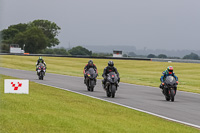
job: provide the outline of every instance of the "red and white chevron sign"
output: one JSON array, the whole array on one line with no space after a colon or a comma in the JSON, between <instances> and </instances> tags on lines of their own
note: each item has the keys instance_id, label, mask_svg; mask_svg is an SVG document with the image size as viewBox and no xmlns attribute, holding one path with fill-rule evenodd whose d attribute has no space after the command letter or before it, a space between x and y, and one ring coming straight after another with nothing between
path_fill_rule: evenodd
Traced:
<instances>
[{"instance_id":1,"label":"red and white chevron sign","mask_svg":"<svg viewBox=\"0 0 200 133\"><path fill-rule=\"evenodd\" d=\"M10 93L25 94L29 94L29 80L23 80L9 79L5 79L4 82L4 93Z\"/></svg>"}]
</instances>

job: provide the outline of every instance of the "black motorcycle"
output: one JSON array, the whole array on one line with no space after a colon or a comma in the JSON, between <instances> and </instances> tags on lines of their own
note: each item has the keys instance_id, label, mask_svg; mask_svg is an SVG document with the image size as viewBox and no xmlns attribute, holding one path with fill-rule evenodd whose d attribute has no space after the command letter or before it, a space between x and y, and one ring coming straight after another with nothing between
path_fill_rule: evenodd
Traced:
<instances>
[{"instance_id":1,"label":"black motorcycle","mask_svg":"<svg viewBox=\"0 0 200 133\"><path fill-rule=\"evenodd\" d=\"M118 79L117 75L113 72L110 72L107 76L107 80L105 86L107 97L111 97L114 98L115 96L116 90L117 92L118 83Z\"/></svg>"},{"instance_id":2,"label":"black motorcycle","mask_svg":"<svg viewBox=\"0 0 200 133\"><path fill-rule=\"evenodd\" d=\"M43 80L44 76L45 76L46 68L44 64L43 63L39 63L37 71L37 73L39 80Z\"/></svg>"},{"instance_id":3,"label":"black motorcycle","mask_svg":"<svg viewBox=\"0 0 200 133\"><path fill-rule=\"evenodd\" d=\"M90 68L86 73L86 84L88 91L94 91L94 88L96 84L96 79L98 75L97 75L96 71L92 68Z\"/></svg>"},{"instance_id":4,"label":"black motorcycle","mask_svg":"<svg viewBox=\"0 0 200 133\"><path fill-rule=\"evenodd\" d=\"M176 79L172 76L167 76L164 82L163 94L164 94L167 101L170 101L170 99L173 103L174 99L175 95L176 95L177 85Z\"/></svg>"}]
</instances>

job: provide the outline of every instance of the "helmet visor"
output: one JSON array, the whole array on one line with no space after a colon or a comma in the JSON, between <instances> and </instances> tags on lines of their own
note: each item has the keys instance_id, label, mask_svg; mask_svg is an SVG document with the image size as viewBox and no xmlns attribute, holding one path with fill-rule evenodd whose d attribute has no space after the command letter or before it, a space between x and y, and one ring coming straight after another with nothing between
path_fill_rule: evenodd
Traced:
<instances>
[{"instance_id":1,"label":"helmet visor","mask_svg":"<svg viewBox=\"0 0 200 133\"><path fill-rule=\"evenodd\" d=\"M172 70L167 70L172 73L174 71Z\"/></svg>"},{"instance_id":2,"label":"helmet visor","mask_svg":"<svg viewBox=\"0 0 200 133\"><path fill-rule=\"evenodd\" d=\"M89 65L92 66L94 64L91 62L89 62Z\"/></svg>"}]
</instances>

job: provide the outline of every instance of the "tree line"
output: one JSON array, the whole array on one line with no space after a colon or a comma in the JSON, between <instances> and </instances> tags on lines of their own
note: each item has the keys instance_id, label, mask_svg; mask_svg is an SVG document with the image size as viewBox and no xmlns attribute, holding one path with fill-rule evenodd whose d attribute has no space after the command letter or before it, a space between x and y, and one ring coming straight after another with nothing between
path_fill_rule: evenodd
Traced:
<instances>
[{"instance_id":1,"label":"tree line","mask_svg":"<svg viewBox=\"0 0 200 133\"><path fill-rule=\"evenodd\" d=\"M64 48L47 48L41 51L41 54L52 54L56 55L54 54L61 55L81 55L88 56L101 57L108 56L112 56L112 53L94 53L91 51L81 46L75 46L77 47L73 47L72 49L67 50Z\"/></svg>"},{"instance_id":2,"label":"tree line","mask_svg":"<svg viewBox=\"0 0 200 133\"><path fill-rule=\"evenodd\" d=\"M153 54L150 54L146 57L149 58L167 58L176 59L180 59L180 57L166 57L168 56L164 54L160 54L157 56ZM187 59L200 60L200 56L199 55L192 52L192 53L189 54L184 56L182 59Z\"/></svg>"},{"instance_id":3,"label":"tree line","mask_svg":"<svg viewBox=\"0 0 200 133\"><path fill-rule=\"evenodd\" d=\"M61 29L56 23L46 20L34 20L34 21L27 23L22 23L14 25L9 26L8 28L1 31L0 32L2 38L1 45L2 52L6 52L9 48L9 45L12 44L18 44L22 49L25 48L24 50L29 53L39 53L46 48L58 45L60 43L57 37Z\"/></svg>"},{"instance_id":4,"label":"tree line","mask_svg":"<svg viewBox=\"0 0 200 133\"><path fill-rule=\"evenodd\" d=\"M96 57L102 56L100 57L107 56L112 56L112 53L94 53L85 48L81 46L77 46L67 51L65 48L58 48L50 49L46 49L41 52L43 54L51 54L68 55L79 55L94 56L98 56ZM164 54L160 54L157 56L153 54L149 54L148 56L142 55L138 55L133 52L129 52L128 54L123 54L123 57L139 57L156 58L161 58L166 59L164 58L175 59L181 59L180 57L171 57ZM188 59L199 60L200 58L197 54L193 53L186 55L182 58L183 59Z\"/></svg>"},{"instance_id":5,"label":"tree line","mask_svg":"<svg viewBox=\"0 0 200 133\"><path fill-rule=\"evenodd\" d=\"M8 28L1 31L0 32L1 39L0 48L1 48L0 52L3 53L9 53L10 45L11 44L18 44L25 52L32 53L50 54L69 55L77 55L98 56L112 56L112 53L93 53L87 49L81 46L73 47L72 49L68 50L64 48L50 48L59 45L59 41L57 37L61 29L56 23L46 20L34 20L34 21L27 23L22 23L14 25L9 26ZM169 58L180 59L180 57L168 57L164 54L160 54L157 56L153 54L149 54L148 56L142 55L137 55L133 52L129 52L128 54L123 54L123 57L137 57L158 58ZM193 53L184 56L183 59L190 59L199 60L200 58L197 54Z\"/></svg>"}]
</instances>

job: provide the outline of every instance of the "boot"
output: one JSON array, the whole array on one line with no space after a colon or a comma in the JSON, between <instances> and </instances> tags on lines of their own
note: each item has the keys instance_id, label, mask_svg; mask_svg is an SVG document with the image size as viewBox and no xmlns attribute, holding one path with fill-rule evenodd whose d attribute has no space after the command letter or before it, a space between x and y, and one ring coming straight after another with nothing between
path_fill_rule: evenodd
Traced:
<instances>
[{"instance_id":1,"label":"boot","mask_svg":"<svg viewBox=\"0 0 200 133\"><path fill-rule=\"evenodd\" d=\"M102 86L104 90L106 90L106 86L102 81Z\"/></svg>"}]
</instances>

